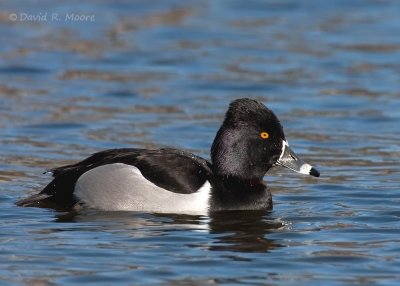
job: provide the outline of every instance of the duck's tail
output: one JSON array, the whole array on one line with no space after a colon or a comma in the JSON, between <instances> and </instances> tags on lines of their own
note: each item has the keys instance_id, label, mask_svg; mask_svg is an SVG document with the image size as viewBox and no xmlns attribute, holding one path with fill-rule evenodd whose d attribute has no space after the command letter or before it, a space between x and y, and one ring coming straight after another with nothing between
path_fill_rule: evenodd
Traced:
<instances>
[{"instance_id":1,"label":"duck's tail","mask_svg":"<svg viewBox=\"0 0 400 286\"><path fill-rule=\"evenodd\" d=\"M46 200L52 197L52 195L44 193L38 193L40 194L35 194L26 198L19 200L16 203L17 206L26 207L41 207L41 203L45 200Z\"/></svg>"}]
</instances>

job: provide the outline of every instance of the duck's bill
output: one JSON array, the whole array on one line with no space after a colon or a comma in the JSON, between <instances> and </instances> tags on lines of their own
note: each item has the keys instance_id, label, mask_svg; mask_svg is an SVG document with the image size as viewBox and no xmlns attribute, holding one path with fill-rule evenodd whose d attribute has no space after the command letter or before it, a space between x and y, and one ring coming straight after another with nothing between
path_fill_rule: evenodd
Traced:
<instances>
[{"instance_id":1,"label":"duck's bill","mask_svg":"<svg viewBox=\"0 0 400 286\"><path fill-rule=\"evenodd\" d=\"M288 145L287 141L283 141L283 143L282 152L280 157L276 164L287 168L293 171L303 174L310 175L315 177L319 177L320 175L319 171L318 171L310 165L306 163L302 160L292 151Z\"/></svg>"}]
</instances>

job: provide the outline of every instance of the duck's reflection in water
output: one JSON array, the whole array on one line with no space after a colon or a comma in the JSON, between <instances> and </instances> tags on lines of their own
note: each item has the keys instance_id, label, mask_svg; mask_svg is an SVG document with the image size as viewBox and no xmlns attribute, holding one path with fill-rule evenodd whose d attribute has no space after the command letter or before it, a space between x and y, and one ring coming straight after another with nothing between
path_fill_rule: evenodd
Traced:
<instances>
[{"instance_id":1,"label":"duck's reflection in water","mask_svg":"<svg viewBox=\"0 0 400 286\"><path fill-rule=\"evenodd\" d=\"M99 224L96 227L110 232L117 231L121 234L121 230L126 235L134 237L142 237L167 236L172 234L177 235L187 236L186 231L199 232L204 233L204 240L202 240L201 247L213 251L254 252L267 252L275 248L284 246L275 241L268 238L268 234L272 232L286 227L286 224L278 218L274 218L271 214L264 211L226 211L214 213L208 216L194 215L170 214L153 214L145 213L123 212L81 211L79 212L61 213L56 215L56 222L72 222L81 223L90 222L93 228L93 223ZM191 245L194 247L200 247L200 245Z\"/></svg>"},{"instance_id":2,"label":"duck's reflection in water","mask_svg":"<svg viewBox=\"0 0 400 286\"><path fill-rule=\"evenodd\" d=\"M221 212L210 215L209 229L210 233L214 236L215 240L209 250L248 252L267 252L274 248L283 246L273 240L266 238L271 231L285 227L284 223L278 219L274 218L269 214L264 211L231 211L227 212Z\"/></svg>"}]
</instances>

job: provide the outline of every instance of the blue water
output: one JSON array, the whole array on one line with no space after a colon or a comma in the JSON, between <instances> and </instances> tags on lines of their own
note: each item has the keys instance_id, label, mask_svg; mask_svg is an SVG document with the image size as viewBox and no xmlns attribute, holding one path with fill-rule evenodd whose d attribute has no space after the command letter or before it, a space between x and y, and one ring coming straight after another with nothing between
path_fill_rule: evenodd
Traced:
<instances>
[{"instance_id":1,"label":"blue water","mask_svg":"<svg viewBox=\"0 0 400 286\"><path fill-rule=\"evenodd\" d=\"M393 0L365 1L86 1L9 1L0 5L0 285L74 285L81 283L100 285L398 285L400 281L400 146L399 124L400 120L400 2ZM46 169L74 162L102 149L121 147L147 147L171 146L184 149L208 158L211 143L230 101L240 97L257 98L274 110L282 122L291 147L305 160L317 166L322 175L318 179L299 175L277 167L265 177L273 193L274 209L271 213L247 212L231 212L205 216L162 215L149 213L83 211L76 213L62 213L47 209L15 207L15 201L41 190L51 178L42 174ZM75 21L70 19L72 12L95 20ZM25 20L40 15L43 21ZM59 20L52 20L53 13Z\"/></svg>"}]
</instances>

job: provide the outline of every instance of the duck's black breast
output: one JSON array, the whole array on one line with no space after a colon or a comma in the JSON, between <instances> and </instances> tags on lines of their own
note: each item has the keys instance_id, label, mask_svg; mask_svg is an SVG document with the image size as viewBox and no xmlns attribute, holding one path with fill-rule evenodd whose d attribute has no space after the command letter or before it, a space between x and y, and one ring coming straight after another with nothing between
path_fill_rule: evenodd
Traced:
<instances>
[{"instance_id":1,"label":"duck's black breast","mask_svg":"<svg viewBox=\"0 0 400 286\"><path fill-rule=\"evenodd\" d=\"M92 155L86 159L75 164L60 167L50 170L53 174L54 179L45 187L41 193L26 199L19 202L19 205L29 205L38 204L39 198L46 197L46 201L53 203L63 208L71 208L77 201L74 195L74 191L76 183L83 174L94 168L110 164L120 163L134 166L139 169L144 178L148 180L157 186L175 193L186 194L196 193L212 174L209 161L188 152L167 148L153 150L129 148L124 149L112 149L99 152Z\"/></svg>"}]
</instances>

